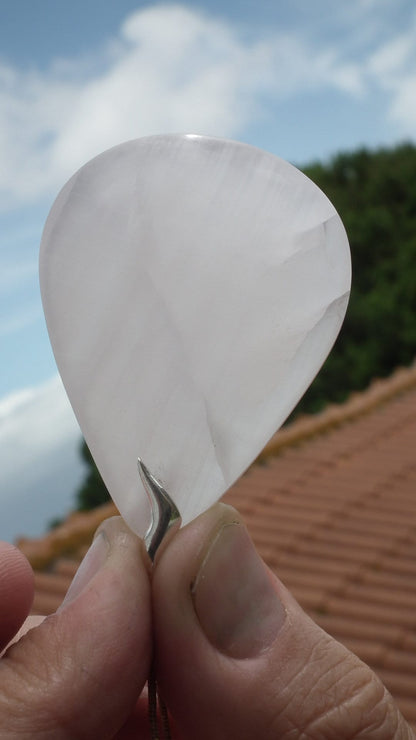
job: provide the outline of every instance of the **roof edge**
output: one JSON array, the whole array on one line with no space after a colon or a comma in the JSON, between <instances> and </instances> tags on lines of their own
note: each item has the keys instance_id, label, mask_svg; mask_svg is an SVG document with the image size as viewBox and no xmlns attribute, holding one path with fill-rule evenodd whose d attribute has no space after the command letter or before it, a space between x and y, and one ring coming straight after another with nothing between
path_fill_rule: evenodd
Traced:
<instances>
[{"instance_id":1,"label":"roof edge","mask_svg":"<svg viewBox=\"0 0 416 740\"><path fill-rule=\"evenodd\" d=\"M351 393L347 400L340 404L329 404L322 412L311 415L303 415L277 432L270 440L257 458L255 462L263 462L270 458L278 455L287 447L300 444L314 436L325 433L358 417L369 413L377 407L385 403L391 399L416 387L416 361L408 367L397 368L388 378L374 379L365 390Z\"/></svg>"},{"instance_id":2,"label":"roof edge","mask_svg":"<svg viewBox=\"0 0 416 740\"><path fill-rule=\"evenodd\" d=\"M89 511L71 513L65 521L40 538L21 538L17 540L16 545L29 561L33 569L42 570L48 567L54 560L65 555L69 556L84 546L88 546L98 526L107 518L119 514L113 502L109 502Z\"/></svg>"}]
</instances>

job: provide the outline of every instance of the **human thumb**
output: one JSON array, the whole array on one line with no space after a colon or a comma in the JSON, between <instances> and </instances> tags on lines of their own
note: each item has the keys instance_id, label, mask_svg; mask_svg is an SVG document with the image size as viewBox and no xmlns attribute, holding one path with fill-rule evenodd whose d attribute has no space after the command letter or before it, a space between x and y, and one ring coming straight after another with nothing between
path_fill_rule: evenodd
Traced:
<instances>
[{"instance_id":1,"label":"human thumb","mask_svg":"<svg viewBox=\"0 0 416 740\"><path fill-rule=\"evenodd\" d=\"M153 599L158 679L161 692L183 739L261 739L355 740L362 737L371 740L396 740L413 738L412 734L383 685L367 666L313 623L278 580L266 567L254 549L247 532L236 511L223 505L218 505L180 531L163 552L156 565L153 583Z\"/></svg>"},{"instance_id":2,"label":"human thumb","mask_svg":"<svg viewBox=\"0 0 416 740\"><path fill-rule=\"evenodd\" d=\"M148 675L151 656L151 607L147 556L140 541L127 527L119 516L106 521L99 529L60 609L10 647L0 662L0 736L12 740L28 737L34 740L104 739L113 737L133 710Z\"/></svg>"}]
</instances>

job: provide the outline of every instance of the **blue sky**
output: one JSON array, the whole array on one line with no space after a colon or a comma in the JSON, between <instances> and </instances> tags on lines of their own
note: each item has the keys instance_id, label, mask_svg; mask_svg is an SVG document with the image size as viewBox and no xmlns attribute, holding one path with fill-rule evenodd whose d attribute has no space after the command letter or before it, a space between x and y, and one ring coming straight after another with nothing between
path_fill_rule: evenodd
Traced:
<instances>
[{"instance_id":1,"label":"blue sky","mask_svg":"<svg viewBox=\"0 0 416 740\"><path fill-rule=\"evenodd\" d=\"M77 450L79 432L60 385L44 323L39 295L37 269L38 249L44 221L57 192L72 173L95 154L126 139L156 133L189 131L239 139L269 150L299 165L364 145L372 148L416 139L416 9L413 0L350 0L342 3L331 0L234 0L226 3L213 0L173 3L96 0L20 0L16 3L0 1L0 538L13 539L17 534L38 535L47 521L69 509L82 472Z\"/></svg>"}]
</instances>

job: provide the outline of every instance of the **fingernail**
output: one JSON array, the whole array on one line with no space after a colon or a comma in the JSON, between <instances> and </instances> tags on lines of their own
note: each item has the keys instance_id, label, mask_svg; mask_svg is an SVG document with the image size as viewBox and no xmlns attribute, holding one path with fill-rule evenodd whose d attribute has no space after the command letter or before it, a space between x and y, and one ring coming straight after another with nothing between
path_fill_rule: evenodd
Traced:
<instances>
[{"instance_id":1,"label":"fingernail","mask_svg":"<svg viewBox=\"0 0 416 740\"><path fill-rule=\"evenodd\" d=\"M104 564L106 562L109 551L109 542L104 532L100 530L94 539L87 553L81 563L77 571L59 610L65 607L76 599Z\"/></svg>"},{"instance_id":2,"label":"fingernail","mask_svg":"<svg viewBox=\"0 0 416 740\"><path fill-rule=\"evenodd\" d=\"M275 639L285 620L286 611L276 592L270 574L256 551L244 526L238 523L229 523L223 525L214 538L201 565L192 590L195 610L202 628L211 643L222 652L234 658L244 658L255 657L269 648Z\"/></svg>"}]
</instances>

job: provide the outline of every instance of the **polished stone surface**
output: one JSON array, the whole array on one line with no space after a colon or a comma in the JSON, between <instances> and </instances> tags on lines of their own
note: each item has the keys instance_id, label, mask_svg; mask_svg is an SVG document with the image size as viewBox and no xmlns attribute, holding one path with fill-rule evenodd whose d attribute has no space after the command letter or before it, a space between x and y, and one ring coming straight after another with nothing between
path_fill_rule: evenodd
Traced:
<instances>
[{"instance_id":1,"label":"polished stone surface","mask_svg":"<svg viewBox=\"0 0 416 740\"><path fill-rule=\"evenodd\" d=\"M137 473L137 457L141 458L176 502L185 523L209 506L242 474L297 403L327 356L340 328L348 301L351 273L347 237L335 209L318 188L294 167L274 156L240 143L189 135L148 137L117 146L89 162L62 189L48 217L42 240L40 260L41 291L48 328L57 363L77 418L112 497L131 527L143 536L149 521L148 503Z\"/></svg>"}]
</instances>

